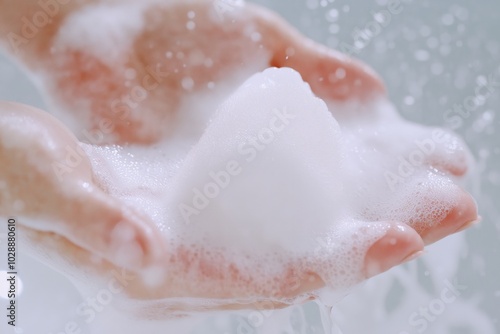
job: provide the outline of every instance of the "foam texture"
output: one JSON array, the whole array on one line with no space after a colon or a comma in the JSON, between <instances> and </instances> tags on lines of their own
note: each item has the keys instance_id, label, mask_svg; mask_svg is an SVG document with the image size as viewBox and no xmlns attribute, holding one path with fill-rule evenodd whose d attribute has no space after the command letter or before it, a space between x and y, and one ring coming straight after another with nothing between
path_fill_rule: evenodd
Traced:
<instances>
[{"instance_id":1,"label":"foam texture","mask_svg":"<svg viewBox=\"0 0 500 334\"><path fill-rule=\"evenodd\" d=\"M171 139L153 147L100 147L86 146L99 182L114 196L150 216L164 234L172 250L183 250L192 256L193 263L212 263L220 275L211 281L195 270L189 271L187 279L207 289L231 287L248 296L266 295L273 291L282 291L285 275L292 267L296 273L314 272L318 274L332 290L342 290L361 280L364 257L369 247L384 234L393 220L411 224L440 221L456 203L456 187L448 175L429 166L437 161L447 166L460 165L467 157L462 142L449 133L410 124L400 119L388 101L380 101L361 112L356 112L357 122L349 121L350 106L328 106L315 96L297 73L291 69L271 68L250 78L217 109L204 129L187 146ZM236 280L225 264L236 264L239 274ZM186 270L185 266L170 262L170 270ZM376 114L376 120L364 122L363 113L368 116ZM344 120L341 128L335 118L335 114Z\"/></svg>"}]
</instances>

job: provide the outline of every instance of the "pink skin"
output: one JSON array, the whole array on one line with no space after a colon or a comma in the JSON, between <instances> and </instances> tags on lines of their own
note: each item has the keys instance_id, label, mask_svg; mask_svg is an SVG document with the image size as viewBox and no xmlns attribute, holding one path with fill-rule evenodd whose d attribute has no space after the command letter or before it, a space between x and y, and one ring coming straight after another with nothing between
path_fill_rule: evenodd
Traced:
<instances>
[{"instance_id":1,"label":"pink skin","mask_svg":"<svg viewBox=\"0 0 500 334\"><path fill-rule=\"evenodd\" d=\"M43 30L29 43L21 47L16 55L31 71L45 74L48 78L48 93L52 101L64 107L76 119L89 112L97 119L110 118L115 124L113 131L115 142L149 144L167 136L175 129L179 103L189 93L180 86L181 77L191 76L196 84L193 91L211 81L221 82L251 57L264 57L270 66L287 66L298 70L317 95L325 99L339 101L353 100L366 101L385 94L384 86L379 79L367 66L307 40L276 15L260 7L248 5L241 10L245 15L219 22L207 19L213 2L201 1L191 4L157 5L146 12L150 29L142 31L122 62L110 66L82 50L63 49L54 54L49 51L59 26L65 17L86 4L105 2L96 0L85 2L71 2L57 14L52 25ZM315 272L297 272L292 266L278 278L284 284L279 291L266 291L255 285L255 278L243 276L236 263L225 263L222 255L220 263L208 263L199 255L188 254L184 249L170 249L158 235L154 223L139 212L134 212L95 183L88 157L81 153L82 162L61 181L51 169L52 162L64 160L67 147L78 150L78 140L63 124L43 111L13 103L3 102L0 107L0 176L6 181L8 192L2 192L0 199L0 214L19 217L26 237L39 257L51 259L49 263L77 281L83 274L105 280L112 269L127 268L131 273L155 266L166 267L161 259L173 258L167 267L180 268L178 272L167 271L162 282L152 286L138 279L126 287L127 296L136 299L157 299L173 297L193 297L222 299L255 297L266 298L292 297L321 288L325 284ZM368 278L419 255L424 246L465 228L478 219L476 205L470 195L457 187L460 199L442 221L414 223L411 227L403 223L393 222L386 235L372 245L365 257L364 277ZM124 68L134 68L139 79L147 74L147 64L156 64L168 50L187 53L193 49L201 50L214 61L211 67L185 67L173 60L165 70L170 73L141 105L142 112L123 119L118 118L110 110L109 105L127 90L124 81ZM9 2L0 0L1 32L19 31L19 17L36 10L36 0L15 8L1 8ZM236 282L246 282L244 291L239 284L225 284L224 289L209 291L185 280L186 273L194 268L204 275L205 280L219 286L228 270ZM127 245L113 243L113 230L117 225L129 227L131 233ZM451 170L429 161L430 165L454 175L462 175L467 169L464 161L457 162ZM196 11L196 32L177 28L185 25L184 19L190 10ZM259 42L250 41L242 28L252 22L262 37ZM118 257L121 247L134 248L136 256L126 259ZM342 67L347 74L343 80L323 80ZM245 305L221 304L220 309L241 308ZM11 146L12 139L17 137L25 145ZM165 312L184 308L165 306ZM90 89L96 82L102 89ZM81 101L91 102L82 107ZM252 295L259 288L260 295ZM89 124L95 129L99 124ZM30 127L20 126L19 121Z\"/></svg>"}]
</instances>

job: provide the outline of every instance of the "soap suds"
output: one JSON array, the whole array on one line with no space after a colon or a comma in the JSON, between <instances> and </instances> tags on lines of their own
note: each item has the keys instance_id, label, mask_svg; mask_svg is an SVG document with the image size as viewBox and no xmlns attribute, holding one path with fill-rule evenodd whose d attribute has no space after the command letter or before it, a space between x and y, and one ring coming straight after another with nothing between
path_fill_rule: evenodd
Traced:
<instances>
[{"instance_id":1,"label":"soap suds","mask_svg":"<svg viewBox=\"0 0 500 334\"><path fill-rule=\"evenodd\" d=\"M111 195L150 216L164 234L172 250L190 254L191 271L180 278L214 293L215 286L230 286L248 296L259 296L283 289L282 275L292 266L298 272L315 272L333 291L343 291L361 280L364 257L368 248L386 232L391 220L409 223L439 221L456 204L455 187L447 174L432 168L426 163L415 166L413 173L401 182L394 191L388 184L384 173L398 167L396 156L411 153L413 138L432 138L432 129L412 125L396 117L393 107L385 100L370 106L380 121L339 126L334 116L340 112L347 116L351 110L329 110L324 102L316 97L294 70L271 68L250 78L212 114L207 126L189 140L182 142L171 139L152 147L102 147L86 146L99 182ZM456 147L440 159L453 160L457 151L465 150L455 138L450 137L442 143L436 143L435 151L447 151L441 147L452 141ZM219 274L208 280L204 274L191 269L204 262L213 264ZM236 263L241 281L236 280L224 263ZM186 264L169 263L170 270L186 270ZM371 117L371 110L365 110L367 117ZM202 119L207 115L199 111ZM244 277L251 277L251 284Z\"/></svg>"}]
</instances>

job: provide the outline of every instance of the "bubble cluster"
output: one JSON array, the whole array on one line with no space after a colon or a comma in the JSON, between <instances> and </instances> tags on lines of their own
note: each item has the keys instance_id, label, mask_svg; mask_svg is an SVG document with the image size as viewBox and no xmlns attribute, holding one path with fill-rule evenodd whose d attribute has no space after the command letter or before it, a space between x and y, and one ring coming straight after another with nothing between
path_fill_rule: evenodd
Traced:
<instances>
[{"instance_id":1,"label":"bubble cluster","mask_svg":"<svg viewBox=\"0 0 500 334\"><path fill-rule=\"evenodd\" d=\"M333 291L343 291L363 279L364 257L370 246L386 233L392 222L402 222L415 226L439 223L457 203L456 193L457 187L450 177L450 171L467 163L467 152L462 143L454 135L440 130L414 125L400 119L392 106L386 101L374 102L361 112L348 105L327 105L313 94L309 87L294 70L272 68L251 77L218 108L202 133L189 145L171 139L153 147L85 147L91 158L98 182L112 195L149 216L156 223L168 242L171 253L166 260L174 282L204 293L209 299L242 297L249 299L266 296L289 303L314 293L305 288L309 282L316 290L324 284ZM340 125L335 119L342 114Z\"/></svg>"}]
</instances>

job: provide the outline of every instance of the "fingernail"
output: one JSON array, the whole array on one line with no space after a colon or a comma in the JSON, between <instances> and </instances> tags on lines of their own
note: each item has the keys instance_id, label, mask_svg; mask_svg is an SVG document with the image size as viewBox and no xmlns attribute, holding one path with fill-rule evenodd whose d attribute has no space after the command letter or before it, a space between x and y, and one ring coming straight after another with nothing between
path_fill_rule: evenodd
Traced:
<instances>
[{"instance_id":1,"label":"fingernail","mask_svg":"<svg viewBox=\"0 0 500 334\"><path fill-rule=\"evenodd\" d=\"M421 238L416 231L406 225L398 225L390 228L384 236L372 245L367 254L365 260L365 271L366 277L372 277L386 271L395 266L412 260L423 254L423 250L424 244Z\"/></svg>"}]
</instances>

